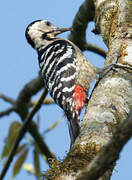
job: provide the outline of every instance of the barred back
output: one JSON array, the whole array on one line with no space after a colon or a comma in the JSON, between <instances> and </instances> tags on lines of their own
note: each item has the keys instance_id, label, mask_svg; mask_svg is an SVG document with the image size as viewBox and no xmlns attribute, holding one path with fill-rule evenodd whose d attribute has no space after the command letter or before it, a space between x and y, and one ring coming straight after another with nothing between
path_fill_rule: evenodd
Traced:
<instances>
[{"instance_id":1,"label":"barred back","mask_svg":"<svg viewBox=\"0 0 132 180\"><path fill-rule=\"evenodd\" d=\"M43 77L46 85L51 95L57 104L63 108L63 110L65 106L64 102L65 98L67 98L72 97L72 96L74 93L75 86L76 66L75 51L73 47L71 44L64 40L56 40L56 41L41 49L38 54L39 54L39 63L42 74Z\"/></svg>"},{"instance_id":2,"label":"barred back","mask_svg":"<svg viewBox=\"0 0 132 180\"><path fill-rule=\"evenodd\" d=\"M76 61L75 50L74 48L68 41L64 40L56 40L50 44L45 47L43 47L39 48L38 53L39 57L39 63L43 78L50 94L58 105L64 110L67 117L69 121L69 126L71 138L72 144L79 132L79 124L78 126L79 116L77 111L76 111L73 99L75 87L76 73Z\"/></svg>"}]
</instances>

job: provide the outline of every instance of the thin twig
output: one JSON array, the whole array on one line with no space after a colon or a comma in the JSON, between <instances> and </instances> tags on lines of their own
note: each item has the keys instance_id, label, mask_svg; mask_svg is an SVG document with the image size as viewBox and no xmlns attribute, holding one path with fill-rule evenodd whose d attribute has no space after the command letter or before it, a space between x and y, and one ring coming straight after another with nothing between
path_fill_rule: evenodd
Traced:
<instances>
[{"instance_id":1,"label":"thin twig","mask_svg":"<svg viewBox=\"0 0 132 180\"><path fill-rule=\"evenodd\" d=\"M13 107L10 108L2 112L0 112L0 118L4 116L8 115L16 109Z\"/></svg>"},{"instance_id":2,"label":"thin twig","mask_svg":"<svg viewBox=\"0 0 132 180\"><path fill-rule=\"evenodd\" d=\"M15 101L11 98L3 94L0 94L0 98L9 103L12 105L16 104L15 103Z\"/></svg>"},{"instance_id":3,"label":"thin twig","mask_svg":"<svg viewBox=\"0 0 132 180\"><path fill-rule=\"evenodd\" d=\"M28 126L32 119L35 113L39 110L44 99L47 93L47 90L46 90L44 91L43 91L39 99L38 100L38 101L34 106L32 110L27 116L24 122L22 127L21 128L14 144L9 154L9 156L3 169L1 174L0 175L0 180L2 180L4 177L12 161L16 151L21 140L24 136L24 135L28 128Z\"/></svg>"},{"instance_id":4,"label":"thin twig","mask_svg":"<svg viewBox=\"0 0 132 180\"><path fill-rule=\"evenodd\" d=\"M119 154L124 146L132 136L132 112L130 112L127 119L122 122L115 130L111 139L102 149L100 152L87 167L83 170L81 172L76 179L77 180L96 180L104 174L119 157Z\"/></svg>"},{"instance_id":5,"label":"thin twig","mask_svg":"<svg viewBox=\"0 0 132 180\"><path fill-rule=\"evenodd\" d=\"M43 132L44 135L53 129L59 124L65 120L63 119L59 119L61 120L58 120L55 122L48 128Z\"/></svg>"},{"instance_id":6,"label":"thin twig","mask_svg":"<svg viewBox=\"0 0 132 180\"><path fill-rule=\"evenodd\" d=\"M50 105L55 104L54 100L50 98L46 98L43 102L43 105ZM36 99L35 101L32 101L29 106L31 107L36 103Z\"/></svg>"},{"instance_id":7,"label":"thin twig","mask_svg":"<svg viewBox=\"0 0 132 180\"><path fill-rule=\"evenodd\" d=\"M54 100L50 98L46 98L43 103L44 104L55 104Z\"/></svg>"}]
</instances>

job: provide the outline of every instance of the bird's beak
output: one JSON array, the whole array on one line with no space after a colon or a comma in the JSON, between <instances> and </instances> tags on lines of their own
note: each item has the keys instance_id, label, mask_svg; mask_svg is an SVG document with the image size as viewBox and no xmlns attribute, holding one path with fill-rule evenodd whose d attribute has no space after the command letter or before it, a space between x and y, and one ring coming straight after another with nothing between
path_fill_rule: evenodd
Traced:
<instances>
[{"instance_id":1,"label":"bird's beak","mask_svg":"<svg viewBox=\"0 0 132 180\"><path fill-rule=\"evenodd\" d=\"M54 34L57 35L63 33L63 32L72 31L72 28L56 28L58 29L54 30Z\"/></svg>"}]
</instances>

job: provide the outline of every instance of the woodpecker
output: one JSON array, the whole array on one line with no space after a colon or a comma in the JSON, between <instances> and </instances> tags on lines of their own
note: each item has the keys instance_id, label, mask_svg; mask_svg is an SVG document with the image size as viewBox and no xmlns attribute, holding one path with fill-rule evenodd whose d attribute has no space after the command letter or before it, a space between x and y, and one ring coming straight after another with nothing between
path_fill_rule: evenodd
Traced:
<instances>
[{"instance_id":1,"label":"woodpecker","mask_svg":"<svg viewBox=\"0 0 132 180\"><path fill-rule=\"evenodd\" d=\"M79 134L79 129L80 113L85 104L85 103L92 80L95 79L97 72L97 68L90 63L85 57L77 46L70 41L66 39L55 37L62 33L67 31L71 31L71 28L59 28L55 27L52 23L47 20L37 20L28 25L25 34L28 43L37 51L38 55L39 64L43 79L51 96L54 100L64 111L67 117L68 121L69 131L71 139L71 144L72 146L76 138Z\"/></svg>"}]
</instances>

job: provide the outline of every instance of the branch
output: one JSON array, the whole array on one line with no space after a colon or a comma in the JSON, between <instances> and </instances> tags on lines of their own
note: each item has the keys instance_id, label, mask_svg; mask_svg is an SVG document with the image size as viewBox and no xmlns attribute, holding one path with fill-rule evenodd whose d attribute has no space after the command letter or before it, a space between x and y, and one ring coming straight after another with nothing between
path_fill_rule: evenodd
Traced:
<instances>
[{"instance_id":1,"label":"branch","mask_svg":"<svg viewBox=\"0 0 132 180\"><path fill-rule=\"evenodd\" d=\"M42 78L41 76L37 76L39 77L35 78L25 85L23 89L20 92L17 99L16 104L16 111L21 117L23 121L26 117L28 112L28 106L27 106L30 102L31 97L37 93L44 87L44 83Z\"/></svg>"},{"instance_id":2,"label":"branch","mask_svg":"<svg viewBox=\"0 0 132 180\"><path fill-rule=\"evenodd\" d=\"M73 29L70 36L69 35L69 40L70 40L79 47L82 51L87 50L94 52L100 55L105 58L106 56L106 51L98 47L97 46L86 42L86 29L89 22L93 20L94 16L94 5L92 0L85 0L85 2L80 6L79 10L76 15L74 19L72 27Z\"/></svg>"},{"instance_id":3,"label":"branch","mask_svg":"<svg viewBox=\"0 0 132 180\"><path fill-rule=\"evenodd\" d=\"M79 10L76 15L74 19L73 24L72 26L73 30L71 33L71 35L69 37L70 40L78 46L81 50L85 50L86 36L86 29L89 22L93 20L94 16L94 5L93 0L85 0L85 2L80 6Z\"/></svg>"},{"instance_id":4,"label":"branch","mask_svg":"<svg viewBox=\"0 0 132 180\"><path fill-rule=\"evenodd\" d=\"M119 154L124 146L132 136L132 130L131 132L132 126L132 112L130 112L128 118L119 125L115 130L111 139L108 143L108 144L103 147L101 151L84 170L80 173L76 179L77 180L95 180L102 176L110 167L119 157Z\"/></svg>"},{"instance_id":5,"label":"branch","mask_svg":"<svg viewBox=\"0 0 132 180\"><path fill-rule=\"evenodd\" d=\"M32 110L27 116L23 124L23 125L20 130L16 140L9 154L8 160L7 160L5 165L0 176L0 180L2 180L4 177L10 165L10 164L12 161L17 149L19 144L21 140L24 136L25 132L26 132L31 121L34 115L40 108L42 104L43 100L45 97L47 93L47 90L45 90L41 95L38 101L34 106Z\"/></svg>"},{"instance_id":6,"label":"branch","mask_svg":"<svg viewBox=\"0 0 132 180\"><path fill-rule=\"evenodd\" d=\"M9 103L12 105L16 104L15 103L15 102L12 98L8 97L3 94L0 94L0 98Z\"/></svg>"},{"instance_id":7,"label":"branch","mask_svg":"<svg viewBox=\"0 0 132 180\"><path fill-rule=\"evenodd\" d=\"M6 115L8 115L15 110L14 107L12 107L2 112L0 112L0 118Z\"/></svg>"},{"instance_id":8,"label":"branch","mask_svg":"<svg viewBox=\"0 0 132 180\"><path fill-rule=\"evenodd\" d=\"M4 116L9 115L11 112L16 111L16 107L10 107L12 108L8 108L7 110L0 112L0 118ZM55 104L53 99L49 98L48 98L43 101L43 105L48 105ZM31 107L35 105L37 101L34 101L30 103L29 107ZM7 98L5 95L4 98L6 97ZM14 103L15 105L15 100Z\"/></svg>"},{"instance_id":9,"label":"branch","mask_svg":"<svg viewBox=\"0 0 132 180\"><path fill-rule=\"evenodd\" d=\"M38 76L38 77L34 79L25 85L24 87L19 94L18 99L17 97L16 108L16 112L20 115L22 122L25 119L28 113L28 110L30 102L31 97L41 90L44 86L44 83L42 78L40 77L42 76ZM49 164L49 160L47 159L51 159L54 158L54 155L51 153L43 139L43 138L39 132L36 124L32 121L31 121L29 125L28 130L36 142L41 152L46 158L46 159Z\"/></svg>"},{"instance_id":10,"label":"branch","mask_svg":"<svg viewBox=\"0 0 132 180\"><path fill-rule=\"evenodd\" d=\"M61 120L58 120L55 122L48 128L43 132L44 135L53 129L63 121L65 120L63 119L59 119Z\"/></svg>"},{"instance_id":11,"label":"branch","mask_svg":"<svg viewBox=\"0 0 132 180\"><path fill-rule=\"evenodd\" d=\"M105 50L99 47L98 47L95 45L89 43L85 43L85 50L88 50L98 54L105 58L106 57L106 53L107 53Z\"/></svg>"},{"instance_id":12,"label":"branch","mask_svg":"<svg viewBox=\"0 0 132 180\"><path fill-rule=\"evenodd\" d=\"M1 93L0 97L9 102L13 102L13 107L10 109L5 110L7 111L1 112L1 117L11 112L11 111L15 111L20 116L22 121L25 119L28 113L30 105L30 101L31 97L41 90L43 88L44 84L42 79L41 76L38 76L38 77L34 79L25 85L24 87L20 92L18 97L16 101L15 101L8 97L2 94ZM40 151L46 158L47 163L49 163L49 160L47 159L51 159L55 157L54 156L48 148L46 144L43 139L43 138L39 132L36 124L32 121L31 121L29 125L29 129L28 130L36 142L40 150Z\"/></svg>"},{"instance_id":13,"label":"branch","mask_svg":"<svg viewBox=\"0 0 132 180\"><path fill-rule=\"evenodd\" d=\"M46 98L43 102L43 105L48 105L55 104L54 100L50 98ZM37 102L35 101L34 101L30 103L30 107L31 107Z\"/></svg>"}]
</instances>

